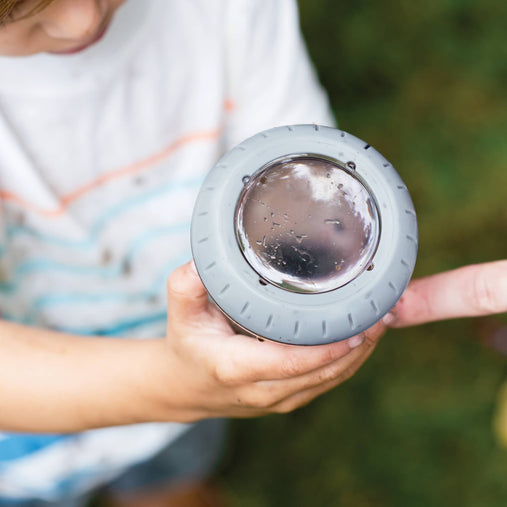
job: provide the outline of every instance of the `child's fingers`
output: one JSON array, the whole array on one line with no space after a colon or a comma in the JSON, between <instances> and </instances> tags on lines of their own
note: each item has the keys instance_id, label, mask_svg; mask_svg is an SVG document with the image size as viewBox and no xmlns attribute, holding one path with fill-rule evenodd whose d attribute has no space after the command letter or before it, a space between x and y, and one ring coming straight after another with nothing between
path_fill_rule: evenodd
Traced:
<instances>
[{"instance_id":1,"label":"child's fingers","mask_svg":"<svg viewBox=\"0 0 507 507\"><path fill-rule=\"evenodd\" d=\"M344 341L330 344L307 347L286 345L268 341L260 342L253 338L240 335L230 336L228 350L224 349L225 355L220 361L218 371L223 380L234 379L239 382L245 383L269 380L287 379L307 373L346 355L352 350L349 341Z\"/></svg>"},{"instance_id":2,"label":"child's fingers","mask_svg":"<svg viewBox=\"0 0 507 507\"><path fill-rule=\"evenodd\" d=\"M358 349L363 342L365 335L379 337L385 328L382 323L378 323L364 334L342 341L325 345L311 346L306 347L285 345L267 341L260 342L251 338L237 335L229 339L231 348L228 352L226 361L222 365L228 378L236 378L246 382L278 380L300 377L316 371L328 365Z\"/></svg>"},{"instance_id":3,"label":"child's fingers","mask_svg":"<svg viewBox=\"0 0 507 507\"><path fill-rule=\"evenodd\" d=\"M395 327L401 327L414 325L432 321L461 317L469 317L503 312L507 311L507 260L482 264L473 265L415 280L411 282L399 302L385 319L386 324Z\"/></svg>"},{"instance_id":4,"label":"child's fingers","mask_svg":"<svg viewBox=\"0 0 507 507\"><path fill-rule=\"evenodd\" d=\"M368 336L363 344L341 358L326 366L309 374L298 377L267 381L262 381L246 384L234 392L233 403L228 410L227 415L233 417L251 417L278 412L288 412L307 403L317 396L345 381L357 371L374 349L380 334L379 329L386 329L377 327L371 336ZM216 415L223 414L219 410Z\"/></svg>"},{"instance_id":5,"label":"child's fingers","mask_svg":"<svg viewBox=\"0 0 507 507\"><path fill-rule=\"evenodd\" d=\"M359 356L344 368L340 368L340 373L334 377L324 382L315 385L306 389L298 391L275 404L270 411L281 413L285 413L290 412L309 403L314 399L344 382L353 376L372 353L378 340L377 337L372 345L364 348Z\"/></svg>"},{"instance_id":6,"label":"child's fingers","mask_svg":"<svg viewBox=\"0 0 507 507\"><path fill-rule=\"evenodd\" d=\"M364 341L362 345L352 350L344 356L330 363L315 369L302 375L288 379L263 382L259 382L256 387L260 387L265 386L270 395L273 399L272 404L280 400L304 391L310 391L320 386L329 385L330 382L338 382L346 380L353 374L372 352L379 340L385 329L385 326L377 325L364 333Z\"/></svg>"},{"instance_id":7,"label":"child's fingers","mask_svg":"<svg viewBox=\"0 0 507 507\"><path fill-rule=\"evenodd\" d=\"M208 294L199 277L195 268L193 260L171 272L167 282L168 308L168 318L169 322L181 322L187 320L194 321L196 317L207 309L208 305Z\"/></svg>"}]
</instances>

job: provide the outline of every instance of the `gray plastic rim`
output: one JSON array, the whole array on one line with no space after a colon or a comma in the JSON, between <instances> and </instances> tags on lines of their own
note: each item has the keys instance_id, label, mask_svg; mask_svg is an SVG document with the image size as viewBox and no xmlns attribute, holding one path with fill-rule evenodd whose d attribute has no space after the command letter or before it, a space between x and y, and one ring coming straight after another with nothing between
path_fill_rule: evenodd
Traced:
<instances>
[{"instance_id":1,"label":"gray plastic rim","mask_svg":"<svg viewBox=\"0 0 507 507\"><path fill-rule=\"evenodd\" d=\"M192 217L191 234L192 253L199 275L211 298L223 312L241 327L257 336L288 344L303 345L318 345L342 340L358 334L369 328L391 310L407 287L416 262L418 243L418 230L415 210L406 186L392 165L370 145L350 134L337 129L315 125L293 125L270 129L247 139L223 156L207 175L196 201ZM244 187L243 178L252 175L272 160L309 153L330 158L351 169L367 184L377 204L381 226L379 243L373 259L373 269L364 271L348 284L329 292L314 294L303 294L291 292L270 284L260 284L258 273L248 264L238 245L234 228L234 217L237 201Z\"/></svg>"}]
</instances>

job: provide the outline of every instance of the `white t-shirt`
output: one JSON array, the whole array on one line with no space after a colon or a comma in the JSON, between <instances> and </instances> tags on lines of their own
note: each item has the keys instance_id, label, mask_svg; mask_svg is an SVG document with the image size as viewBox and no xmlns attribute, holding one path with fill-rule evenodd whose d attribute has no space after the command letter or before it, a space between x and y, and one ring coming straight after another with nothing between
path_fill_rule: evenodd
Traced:
<instances>
[{"instance_id":1,"label":"white t-shirt","mask_svg":"<svg viewBox=\"0 0 507 507\"><path fill-rule=\"evenodd\" d=\"M145 337L164 336L166 313L165 279L172 270L190 259L189 226L193 203L203 178L224 151L258 131L278 125L301 123L333 124L327 101L316 79L299 32L296 3L291 0L129 0L119 10L103 40L79 54L62 56L44 54L18 58L0 57L0 311L3 319L85 335ZM129 466L151 456L188 426L179 424L155 423L93 430L75 435L19 435L0 433L0 497L56 499L71 492L80 493L115 477Z\"/></svg>"}]
</instances>

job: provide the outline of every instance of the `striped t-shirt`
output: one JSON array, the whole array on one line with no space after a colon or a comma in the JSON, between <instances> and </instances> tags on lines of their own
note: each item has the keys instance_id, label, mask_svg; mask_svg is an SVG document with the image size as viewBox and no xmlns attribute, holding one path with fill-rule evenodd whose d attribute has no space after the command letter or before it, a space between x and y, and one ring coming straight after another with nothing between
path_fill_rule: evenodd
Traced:
<instances>
[{"instance_id":1,"label":"striped t-shirt","mask_svg":"<svg viewBox=\"0 0 507 507\"><path fill-rule=\"evenodd\" d=\"M0 57L0 310L2 319L83 335L151 337L164 335L166 324L166 279L169 273L190 258L188 232L193 203L204 176L224 151L257 131L282 124L307 123L332 123L325 97L316 80L299 33L296 4L294 0L128 0L117 13L103 40L79 54L62 56L43 54L20 58ZM84 492L117 476L129 466L153 455L188 426L170 422L98 429L72 435L48 435L0 433L0 499L42 498L50 500Z\"/></svg>"}]
</instances>

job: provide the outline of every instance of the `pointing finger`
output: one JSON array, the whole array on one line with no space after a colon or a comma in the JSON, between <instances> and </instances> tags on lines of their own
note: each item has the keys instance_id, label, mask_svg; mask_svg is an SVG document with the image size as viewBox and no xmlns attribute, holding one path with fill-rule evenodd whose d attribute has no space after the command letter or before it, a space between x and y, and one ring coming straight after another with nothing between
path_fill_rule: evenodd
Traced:
<instances>
[{"instance_id":1,"label":"pointing finger","mask_svg":"<svg viewBox=\"0 0 507 507\"><path fill-rule=\"evenodd\" d=\"M385 323L393 327L404 327L434 321L462 317L470 317L498 313L507 311L507 260L488 263L473 265L415 280L411 282L399 302L385 319Z\"/></svg>"}]
</instances>

